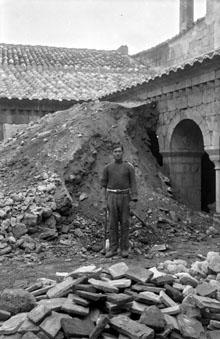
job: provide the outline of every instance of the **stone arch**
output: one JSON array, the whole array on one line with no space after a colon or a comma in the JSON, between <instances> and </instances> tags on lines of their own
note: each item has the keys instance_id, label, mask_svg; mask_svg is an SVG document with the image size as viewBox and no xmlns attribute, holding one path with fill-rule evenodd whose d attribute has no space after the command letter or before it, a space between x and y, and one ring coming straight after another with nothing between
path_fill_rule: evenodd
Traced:
<instances>
[{"instance_id":1,"label":"stone arch","mask_svg":"<svg viewBox=\"0 0 220 339\"><path fill-rule=\"evenodd\" d=\"M209 126L205 117L198 111L191 109L187 109L189 110L175 112L175 115L170 117L166 123L158 128L157 132L160 151L161 153L170 151L171 140L173 132L178 124L182 121L187 119L191 120L198 125L202 133L204 145L204 148L207 149L214 147L219 147L218 142L220 137L220 133L214 131L214 126Z\"/></svg>"}]
</instances>

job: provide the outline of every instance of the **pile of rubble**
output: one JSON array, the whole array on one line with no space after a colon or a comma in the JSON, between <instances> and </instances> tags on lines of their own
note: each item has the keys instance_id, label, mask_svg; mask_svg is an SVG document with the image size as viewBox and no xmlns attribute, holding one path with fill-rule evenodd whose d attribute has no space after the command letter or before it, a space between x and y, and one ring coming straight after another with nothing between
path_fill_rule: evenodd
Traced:
<instances>
[{"instance_id":1,"label":"pile of rubble","mask_svg":"<svg viewBox=\"0 0 220 339\"><path fill-rule=\"evenodd\" d=\"M0 296L0 319L1 323L0 332L2 339L20 338L25 339L73 338L108 339L157 339L161 338L180 339L215 339L220 338L220 256L218 252L209 252L203 261L193 263L189 269L183 260L168 261L161 263L156 267L147 267L129 266L124 262L119 262L107 267L83 266L69 273L57 271L55 280L40 278L25 289L5 289Z\"/></svg>"}]
</instances>

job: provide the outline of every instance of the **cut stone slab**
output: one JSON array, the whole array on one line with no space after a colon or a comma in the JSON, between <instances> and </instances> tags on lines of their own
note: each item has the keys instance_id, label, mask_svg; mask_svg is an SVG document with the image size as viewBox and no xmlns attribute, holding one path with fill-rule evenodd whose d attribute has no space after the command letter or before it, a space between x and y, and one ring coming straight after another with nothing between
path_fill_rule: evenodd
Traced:
<instances>
[{"instance_id":1,"label":"cut stone slab","mask_svg":"<svg viewBox=\"0 0 220 339\"><path fill-rule=\"evenodd\" d=\"M39 326L41 330L47 334L50 338L54 338L57 335L61 328L61 319L65 318L72 319L69 315L65 314L63 314L52 311L51 315L44 319L44 320Z\"/></svg>"},{"instance_id":2,"label":"cut stone slab","mask_svg":"<svg viewBox=\"0 0 220 339\"><path fill-rule=\"evenodd\" d=\"M168 284L165 284L164 286L166 290L165 291L166 294L174 301L178 303L178 302L181 303L183 299L183 294L178 290Z\"/></svg>"},{"instance_id":3,"label":"cut stone slab","mask_svg":"<svg viewBox=\"0 0 220 339\"><path fill-rule=\"evenodd\" d=\"M40 304L30 311L27 316L28 316L29 320L31 320L34 324L39 325L47 316L51 314L51 309L42 304Z\"/></svg>"},{"instance_id":4,"label":"cut stone slab","mask_svg":"<svg viewBox=\"0 0 220 339\"><path fill-rule=\"evenodd\" d=\"M220 337L220 330L215 330L213 331L207 331L206 335L207 333L207 339L219 339Z\"/></svg>"},{"instance_id":5,"label":"cut stone slab","mask_svg":"<svg viewBox=\"0 0 220 339\"><path fill-rule=\"evenodd\" d=\"M27 318L28 319L25 319L21 326L19 328L17 332L23 334L27 333L25 332L29 332L38 333L40 329L40 328L32 322Z\"/></svg>"},{"instance_id":6,"label":"cut stone slab","mask_svg":"<svg viewBox=\"0 0 220 339\"><path fill-rule=\"evenodd\" d=\"M220 329L220 321L212 320L210 320L209 325L215 328L216 329Z\"/></svg>"},{"instance_id":7,"label":"cut stone slab","mask_svg":"<svg viewBox=\"0 0 220 339\"><path fill-rule=\"evenodd\" d=\"M164 314L172 315L176 315L180 313L181 312L181 308L180 305L176 305L176 306L169 307L161 309L161 312Z\"/></svg>"},{"instance_id":8,"label":"cut stone slab","mask_svg":"<svg viewBox=\"0 0 220 339\"><path fill-rule=\"evenodd\" d=\"M31 293L32 295L36 297L39 296L45 295L46 297L46 294L49 290L55 286L55 284L51 285L48 285L41 288L37 290L35 290L32 292Z\"/></svg>"},{"instance_id":9,"label":"cut stone slab","mask_svg":"<svg viewBox=\"0 0 220 339\"><path fill-rule=\"evenodd\" d=\"M39 337L35 334L32 332L26 332L22 337L22 339L39 339Z\"/></svg>"},{"instance_id":10,"label":"cut stone slab","mask_svg":"<svg viewBox=\"0 0 220 339\"><path fill-rule=\"evenodd\" d=\"M150 286L139 284L135 284L131 286L131 289L137 292L142 292L146 291L151 292L158 294L159 294L161 290L164 290L165 292L165 288L161 287Z\"/></svg>"},{"instance_id":11,"label":"cut stone slab","mask_svg":"<svg viewBox=\"0 0 220 339\"><path fill-rule=\"evenodd\" d=\"M153 273L152 280L165 276L167 276L167 274L163 272L159 271L158 271L156 267L152 267L148 269Z\"/></svg>"},{"instance_id":12,"label":"cut stone slab","mask_svg":"<svg viewBox=\"0 0 220 339\"><path fill-rule=\"evenodd\" d=\"M97 280L93 278L92 278L88 280L89 283L97 289L105 292L116 293L118 292L118 288L112 285L111 283L100 280Z\"/></svg>"},{"instance_id":13,"label":"cut stone slab","mask_svg":"<svg viewBox=\"0 0 220 339\"><path fill-rule=\"evenodd\" d=\"M44 282L41 281L37 282L33 284L26 288L26 291L31 292L35 291L36 290L41 289L43 287L43 283Z\"/></svg>"},{"instance_id":14,"label":"cut stone slab","mask_svg":"<svg viewBox=\"0 0 220 339\"><path fill-rule=\"evenodd\" d=\"M153 339L154 337L154 330L143 324L141 324L125 316L121 315L111 318L110 321L110 326L119 333L127 336L132 339Z\"/></svg>"},{"instance_id":15,"label":"cut stone slab","mask_svg":"<svg viewBox=\"0 0 220 339\"><path fill-rule=\"evenodd\" d=\"M85 291L77 290L77 295L90 301L97 301L95 302L101 301L105 301L107 297L105 297L107 296L101 293L93 293Z\"/></svg>"},{"instance_id":16,"label":"cut stone slab","mask_svg":"<svg viewBox=\"0 0 220 339\"><path fill-rule=\"evenodd\" d=\"M92 332L94 329L94 324L89 320L82 320L78 318L73 318L69 319L62 319L61 322L61 326L64 332L65 336L65 337L70 338L77 337L75 338L85 337L89 337Z\"/></svg>"},{"instance_id":17,"label":"cut stone slab","mask_svg":"<svg viewBox=\"0 0 220 339\"><path fill-rule=\"evenodd\" d=\"M199 295L193 295L194 300L196 301L196 304L199 308L204 309L202 308L207 308L212 311L216 311L218 314L220 311L220 302L215 299L207 297L197 296Z\"/></svg>"},{"instance_id":18,"label":"cut stone slab","mask_svg":"<svg viewBox=\"0 0 220 339\"><path fill-rule=\"evenodd\" d=\"M174 330L175 329L177 331L179 331L179 327L178 323L176 319L176 317L174 317L168 314L164 314L164 317L166 322L168 326L172 326Z\"/></svg>"},{"instance_id":19,"label":"cut stone slab","mask_svg":"<svg viewBox=\"0 0 220 339\"><path fill-rule=\"evenodd\" d=\"M39 301L39 305L43 305L52 311L57 311L61 310L63 304L66 300L66 298L52 298L54 299L49 299L41 300Z\"/></svg>"},{"instance_id":20,"label":"cut stone slab","mask_svg":"<svg viewBox=\"0 0 220 339\"><path fill-rule=\"evenodd\" d=\"M77 304L83 306L87 307L88 305L89 307L89 301L76 295L71 293L71 294L68 295L68 298L71 298L72 301Z\"/></svg>"},{"instance_id":21,"label":"cut stone slab","mask_svg":"<svg viewBox=\"0 0 220 339\"><path fill-rule=\"evenodd\" d=\"M162 331L165 329L166 323L165 318L163 314L159 308L157 306L153 305L153 306L146 307L142 314L140 318L140 323L144 324L152 328L156 331Z\"/></svg>"},{"instance_id":22,"label":"cut stone slab","mask_svg":"<svg viewBox=\"0 0 220 339\"><path fill-rule=\"evenodd\" d=\"M132 302L134 300L133 296L130 296L126 294L120 293L116 294L108 294L107 296L107 300L112 303L118 305L124 305L124 304Z\"/></svg>"},{"instance_id":23,"label":"cut stone slab","mask_svg":"<svg viewBox=\"0 0 220 339\"><path fill-rule=\"evenodd\" d=\"M152 276L153 276L153 272L145 268L136 266L138 267L133 267L128 269L125 274L125 276L129 279L130 279L135 282L145 283L151 280Z\"/></svg>"},{"instance_id":24,"label":"cut stone slab","mask_svg":"<svg viewBox=\"0 0 220 339\"><path fill-rule=\"evenodd\" d=\"M164 276L159 276L151 280L157 285L155 286L164 286L166 284L173 284L173 283L175 280L173 276L169 275L162 275Z\"/></svg>"},{"instance_id":25,"label":"cut stone slab","mask_svg":"<svg viewBox=\"0 0 220 339\"><path fill-rule=\"evenodd\" d=\"M89 292L94 293L96 293L96 290L92 285L88 284L76 284L78 285L74 286L73 290L75 291L80 290Z\"/></svg>"},{"instance_id":26,"label":"cut stone slab","mask_svg":"<svg viewBox=\"0 0 220 339\"><path fill-rule=\"evenodd\" d=\"M151 292L145 291L140 293L136 296L135 297L135 301L148 305L152 305L161 303L161 297L156 294Z\"/></svg>"},{"instance_id":27,"label":"cut stone slab","mask_svg":"<svg viewBox=\"0 0 220 339\"><path fill-rule=\"evenodd\" d=\"M96 326L92 332L89 337L89 339L97 339L98 337L102 332L108 324L109 322L109 317L105 315L102 315L99 320Z\"/></svg>"},{"instance_id":28,"label":"cut stone slab","mask_svg":"<svg viewBox=\"0 0 220 339\"><path fill-rule=\"evenodd\" d=\"M84 266L80 267L73 271L68 274L70 276L74 278L80 277L81 276L85 276L83 275L87 276L90 275L94 273L101 272L101 269L96 267L95 265L87 265L89 266Z\"/></svg>"},{"instance_id":29,"label":"cut stone slab","mask_svg":"<svg viewBox=\"0 0 220 339\"><path fill-rule=\"evenodd\" d=\"M105 307L109 313L119 313L126 310L126 311L130 310L130 309L132 306L132 302L121 305L118 305L107 301L105 304Z\"/></svg>"},{"instance_id":30,"label":"cut stone slab","mask_svg":"<svg viewBox=\"0 0 220 339\"><path fill-rule=\"evenodd\" d=\"M119 262L121 263L117 263L113 265L108 268L108 272L109 272L113 279L118 279L124 277L125 273L127 272L129 268L128 267L124 262Z\"/></svg>"},{"instance_id":31,"label":"cut stone slab","mask_svg":"<svg viewBox=\"0 0 220 339\"><path fill-rule=\"evenodd\" d=\"M76 282L76 279L71 278L73 277L68 277L63 281L57 284L48 291L47 294L48 298L57 298L62 297L67 295L72 288Z\"/></svg>"},{"instance_id":32,"label":"cut stone slab","mask_svg":"<svg viewBox=\"0 0 220 339\"><path fill-rule=\"evenodd\" d=\"M11 317L11 318L4 322L4 323L0 328L0 334L2 334L7 335L16 333L18 329L27 317L27 312L23 312L23 313L16 314L16 315Z\"/></svg>"},{"instance_id":33,"label":"cut stone slab","mask_svg":"<svg viewBox=\"0 0 220 339\"><path fill-rule=\"evenodd\" d=\"M200 321L197 320L193 318L189 318L189 317L183 314L179 314L177 317L177 319L181 334L185 337L187 338L196 339L200 339L204 338L205 339L205 331Z\"/></svg>"},{"instance_id":34,"label":"cut stone slab","mask_svg":"<svg viewBox=\"0 0 220 339\"><path fill-rule=\"evenodd\" d=\"M197 300L195 299L193 294L189 295L184 298L180 307L181 307L181 311L182 313L188 315L186 316L197 318L201 318L201 312L197 305Z\"/></svg>"},{"instance_id":35,"label":"cut stone slab","mask_svg":"<svg viewBox=\"0 0 220 339\"><path fill-rule=\"evenodd\" d=\"M205 297L213 297L215 296L218 289L217 287L210 284L211 283L204 282L200 284L199 283L196 287L196 290L198 294L199 295Z\"/></svg>"},{"instance_id":36,"label":"cut stone slab","mask_svg":"<svg viewBox=\"0 0 220 339\"><path fill-rule=\"evenodd\" d=\"M177 305L177 303L172 300L164 291L162 291L160 292L160 296L161 302L162 302L168 307L178 306Z\"/></svg>"},{"instance_id":37,"label":"cut stone slab","mask_svg":"<svg viewBox=\"0 0 220 339\"><path fill-rule=\"evenodd\" d=\"M0 309L4 310L11 313L13 315L18 314L16 313L28 312L32 309L37 305L36 299L28 292L22 289L4 289L2 293L0 299Z\"/></svg>"},{"instance_id":38,"label":"cut stone slab","mask_svg":"<svg viewBox=\"0 0 220 339\"><path fill-rule=\"evenodd\" d=\"M11 316L11 313L3 310L0 310L0 321L4 321L8 320Z\"/></svg>"},{"instance_id":39,"label":"cut stone slab","mask_svg":"<svg viewBox=\"0 0 220 339\"><path fill-rule=\"evenodd\" d=\"M121 279L109 280L107 281L109 282L111 286L113 286L117 288L121 288L124 289L130 287L131 284L131 280L130 279L126 279L125 278Z\"/></svg>"},{"instance_id":40,"label":"cut stone slab","mask_svg":"<svg viewBox=\"0 0 220 339\"><path fill-rule=\"evenodd\" d=\"M63 304L61 308L61 311L63 311L69 314L73 314L81 316L87 316L89 313L89 307L87 307L74 303L71 296L69 298L69 295L67 299L66 297L66 301Z\"/></svg>"},{"instance_id":41,"label":"cut stone slab","mask_svg":"<svg viewBox=\"0 0 220 339\"><path fill-rule=\"evenodd\" d=\"M141 303L134 301L133 300L130 311L133 313L138 314L142 314L145 309L148 306L145 304Z\"/></svg>"}]
</instances>

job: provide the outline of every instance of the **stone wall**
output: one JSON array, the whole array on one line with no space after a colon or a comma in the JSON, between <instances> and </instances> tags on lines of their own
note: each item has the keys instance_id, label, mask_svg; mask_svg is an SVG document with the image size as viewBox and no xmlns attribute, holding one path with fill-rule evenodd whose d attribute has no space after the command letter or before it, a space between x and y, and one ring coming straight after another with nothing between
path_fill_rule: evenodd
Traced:
<instances>
[{"instance_id":1,"label":"stone wall","mask_svg":"<svg viewBox=\"0 0 220 339\"><path fill-rule=\"evenodd\" d=\"M2 140L12 136L18 129L22 128L29 123L38 119L46 114L55 112L59 110L63 110L68 108L72 106L75 102L65 101L61 102L57 101L47 100L32 100L4 99L0 99L0 140Z\"/></svg>"},{"instance_id":2,"label":"stone wall","mask_svg":"<svg viewBox=\"0 0 220 339\"><path fill-rule=\"evenodd\" d=\"M205 17L198 20L189 28L183 31L178 35L148 50L139 53L133 56L133 58L149 67L157 73L163 69L183 63L188 60L204 54L216 49L220 48L220 1L212 0L207 0L207 13Z\"/></svg>"}]
</instances>

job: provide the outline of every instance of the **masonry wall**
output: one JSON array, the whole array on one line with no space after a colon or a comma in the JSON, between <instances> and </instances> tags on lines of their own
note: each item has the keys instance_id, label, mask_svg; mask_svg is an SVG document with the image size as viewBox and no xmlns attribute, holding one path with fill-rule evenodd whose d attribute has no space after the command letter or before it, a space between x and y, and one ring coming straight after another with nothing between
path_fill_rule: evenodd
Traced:
<instances>
[{"instance_id":1,"label":"masonry wall","mask_svg":"<svg viewBox=\"0 0 220 339\"><path fill-rule=\"evenodd\" d=\"M164 42L157 46L145 51L144 51L132 56L135 60L144 64L156 72L158 72L163 69L183 63L188 60L204 54L214 50L220 48L220 1L216 3L216 0L209 0L207 7L207 14L205 17L198 20L189 28L171 39Z\"/></svg>"},{"instance_id":2,"label":"masonry wall","mask_svg":"<svg viewBox=\"0 0 220 339\"><path fill-rule=\"evenodd\" d=\"M61 102L57 101L47 100L35 100L1 99L0 102L0 140L12 137L17 130L22 129L28 124L32 121L34 121L47 114L55 112L59 110L64 110L74 105L74 102L66 101Z\"/></svg>"}]
</instances>

